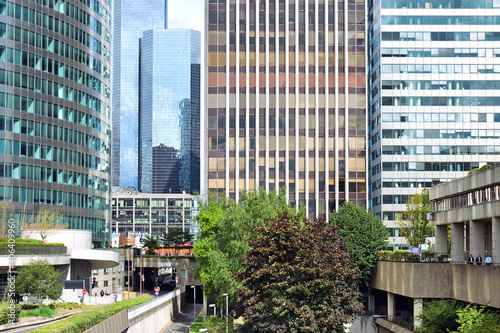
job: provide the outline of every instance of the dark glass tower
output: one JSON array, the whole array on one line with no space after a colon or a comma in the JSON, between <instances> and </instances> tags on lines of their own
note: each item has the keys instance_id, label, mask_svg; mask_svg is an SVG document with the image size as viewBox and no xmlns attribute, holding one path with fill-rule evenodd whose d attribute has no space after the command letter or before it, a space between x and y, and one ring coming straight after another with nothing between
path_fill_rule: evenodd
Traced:
<instances>
[{"instance_id":1,"label":"dark glass tower","mask_svg":"<svg viewBox=\"0 0 500 333\"><path fill-rule=\"evenodd\" d=\"M95 246L106 246L109 237L110 163L110 6L109 1L36 1L0 1L0 201L12 201L16 212L29 214L36 213L41 207L48 207L64 215L71 229L92 229Z\"/></svg>"}]
</instances>

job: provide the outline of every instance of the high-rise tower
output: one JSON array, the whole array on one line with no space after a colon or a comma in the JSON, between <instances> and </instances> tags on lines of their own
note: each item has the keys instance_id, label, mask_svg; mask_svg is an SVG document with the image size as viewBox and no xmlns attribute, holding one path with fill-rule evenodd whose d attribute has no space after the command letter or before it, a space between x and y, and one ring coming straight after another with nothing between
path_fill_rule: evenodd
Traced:
<instances>
[{"instance_id":1,"label":"high-rise tower","mask_svg":"<svg viewBox=\"0 0 500 333\"><path fill-rule=\"evenodd\" d=\"M109 126L110 108L110 2L103 0L84 2L62 0L54 1L33 1L4 1L0 2L0 112L0 201L12 201L15 213L36 214L40 208L49 208L61 213L72 229L91 229L95 247L107 246L109 237L110 173L110 130Z\"/></svg>"},{"instance_id":2,"label":"high-rise tower","mask_svg":"<svg viewBox=\"0 0 500 333\"><path fill-rule=\"evenodd\" d=\"M225 193L237 200L241 190L253 191L260 187L274 191L287 184L287 196L294 205L306 206L312 215L326 214L347 199L363 206L367 201L366 182L366 79L365 66L366 50L365 1L306 0L207 0L206 21L207 54L206 144L207 158L203 172L207 180L206 189Z\"/></svg>"},{"instance_id":3,"label":"high-rise tower","mask_svg":"<svg viewBox=\"0 0 500 333\"><path fill-rule=\"evenodd\" d=\"M370 208L384 220L394 238L390 242L405 246L394 223L397 213L403 211L408 198L425 188L459 177L465 176L469 170L487 164L500 163L500 99L497 95L500 87L500 3L493 1L472 0L468 1L440 1L384 0L370 2L370 62L369 66L370 78L369 142L370 158Z\"/></svg>"}]
</instances>

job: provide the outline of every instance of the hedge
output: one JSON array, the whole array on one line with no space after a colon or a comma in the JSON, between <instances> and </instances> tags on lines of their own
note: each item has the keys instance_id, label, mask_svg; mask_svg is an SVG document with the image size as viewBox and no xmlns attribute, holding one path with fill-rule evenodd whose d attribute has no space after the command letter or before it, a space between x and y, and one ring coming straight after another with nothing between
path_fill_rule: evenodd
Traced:
<instances>
[{"instance_id":1,"label":"hedge","mask_svg":"<svg viewBox=\"0 0 500 333\"><path fill-rule=\"evenodd\" d=\"M147 295L104 306L94 307L86 311L77 313L72 316L60 321L32 331L34 333L78 333L83 332L100 323L125 309L129 309L146 302L152 299L152 296Z\"/></svg>"},{"instance_id":2,"label":"hedge","mask_svg":"<svg viewBox=\"0 0 500 333\"><path fill-rule=\"evenodd\" d=\"M43 241L39 240L23 238L15 238L15 246L26 246L64 246L64 244L62 243L44 243ZM0 247L6 247L9 245L8 240L10 239L6 238L1 238L0 241Z\"/></svg>"},{"instance_id":3,"label":"hedge","mask_svg":"<svg viewBox=\"0 0 500 333\"><path fill-rule=\"evenodd\" d=\"M9 302L0 302L0 324L5 324L9 323L11 319L8 315L10 312L9 306ZM16 323L18 321L21 308L19 304L15 304L15 319Z\"/></svg>"},{"instance_id":4,"label":"hedge","mask_svg":"<svg viewBox=\"0 0 500 333\"><path fill-rule=\"evenodd\" d=\"M420 262L420 255L415 253L410 253L409 251L401 250L396 250L395 252L389 251L378 251L378 260L388 261ZM448 262L448 255L439 255L438 257L436 253L429 250L425 250L427 251L422 251L422 260L428 262Z\"/></svg>"}]
</instances>

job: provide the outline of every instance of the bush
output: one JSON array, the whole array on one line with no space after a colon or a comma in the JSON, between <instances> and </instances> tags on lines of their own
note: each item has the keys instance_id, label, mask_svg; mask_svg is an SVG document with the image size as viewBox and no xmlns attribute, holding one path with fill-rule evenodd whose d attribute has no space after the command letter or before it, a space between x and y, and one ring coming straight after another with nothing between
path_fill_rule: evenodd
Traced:
<instances>
[{"instance_id":1,"label":"bush","mask_svg":"<svg viewBox=\"0 0 500 333\"><path fill-rule=\"evenodd\" d=\"M65 311L69 311L86 307L86 305L85 304L70 302L67 303L63 302L59 302L55 303L51 303L50 305L52 305L56 308L54 309Z\"/></svg>"},{"instance_id":2,"label":"bush","mask_svg":"<svg viewBox=\"0 0 500 333\"><path fill-rule=\"evenodd\" d=\"M51 333L55 332L62 333L76 333L83 332L107 319L123 310L132 308L153 299L148 294L147 296L143 296L100 307L95 307L90 311L83 311L65 319L50 325L34 330L33 333Z\"/></svg>"},{"instance_id":3,"label":"bush","mask_svg":"<svg viewBox=\"0 0 500 333\"><path fill-rule=\"evenodd\" d=\"M427 262L431 262L436 259L436 252L434 252L430 250L425 250L423 251L422 252L422 259Z\"/></svg>"},{"instance_id":4,"label":"bush","mask_svg":"<svg viewBox=\"0 0 500 333\"><path fill-rule=\"evenodd\" d=\"M392 251L391 251L385 250L387 251L379 251L378 254L378 260L381 260L386 261L390 260L392 253Z\"/></svg>"},{"instance_id":5,"label":"bush","mask_svg":"<svg viewBox=\"0 0 500 333\"><path fill-rule=\"evenodd\" d=\"M56 314L56 312L48 306L42 306L36 309L29 310L20 314L20 317L40 317L38 316L45 317L51 317L51 316Z\"/></svg>"},{"instance_id":6,"label":"bush","mask_svg":"<svg viewBox=\"0 0 500 333\"><path fill-rule=\"evenodd\" d=\"M29 310L38 309L40 306L40 304L33 303L27 302L29 303L22 304L21 307L22 310Z\"/></svg>"},{"instance_id":7,"label":"bush","mask_svg":"<svg viewBox=\"0 0 500 333\"><path fill-rule=\"evenodd\" d=\"M60 243L44 243L43 241L39 240L23 238L16 238L15 241L15 246L25 247L30 246L64 246L64 244ZM1 238L0 241L0 247L4 247L8 246L8 238Z\"/></svg>"},{"instance_id":8,"label":"bush","mask_svg":"<svg viewBox=\"0 0 500 333\"><path fill-rule=\"evenodd\" d=\"M0 302L0 324L5 324L9 323L11 319L12 318L8 316L9 314L11 309L9 307L9 302ZM21 310L21 306L19 304L15 304L14 310L15 312L15 321L17 322L19 319L19 315Z\"/></svg>"},{"instance_id":9,"label":"bush","mask_svg":"<svg viewBox=\"0 0 500 333\"><path fill-rule=\"evenodd\" d=\"M448 262L448 255L439 255L438 258L438 262Z\"/></svg>"},{"instance_id":10,"label":"bush","mask_svg":"<svg viewBox=\"0 0 500 333\"><path fill-rule=\"evenodd\" d=\"M392 255L391 259L394 261L406 261L407 258L410 253L409 251L403 250L396 250Z\"/></svg>"},{"instance_id":11,"label":"bush","mask_svg":"<svg viewBox=\"0 0 500 333\"><path fill-rule=\"evenodd\" d=\"M407 258L407 262L410 262L415 263L420 262L420 255L416 253L410 253Z\"/></svg>"}]
</instances>

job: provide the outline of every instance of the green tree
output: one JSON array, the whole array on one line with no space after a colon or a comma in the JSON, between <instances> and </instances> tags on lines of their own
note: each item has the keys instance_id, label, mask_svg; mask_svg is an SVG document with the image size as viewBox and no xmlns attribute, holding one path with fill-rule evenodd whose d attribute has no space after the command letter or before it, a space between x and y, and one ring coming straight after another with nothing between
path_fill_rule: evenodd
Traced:
<instances>
[{"instance_id":1,"label":"green tree","mask_svg":"<svg viewBox=\"0 0 500 333\"><path fill-rule=\"evenodd\" d=\"M33 260L27 265L23 266L19 269L18 274L15 279L16 291L19 294L30 294L37 297L41 304L42 298L48 298L52 300L56 300L62 295L62 284L61 279L62 273L57 270L44 259L42 260Z\"/></svg>"},{"instance_id":2,"label":"green tree","mask_svg":"<svg viewBox=\"0 0 500 333\"><path fill-rule=\"evenodd\" d=\"M155 252L156 249L157 251L160 247L160 243L158 239L151 236L145 236L142 240L143 248L147 248L146 253L150 254L154 254Z\"/></svg>"},{"instance_id":3,"label":"green tree","mask_svg":"<svg viewBox=\"0 0 500 333\"><path fill-rule=\"evenodd\" d=\"M448 300L440 299L442 300L424 302L421 313L418 317L422 326L414 330L418 333L439 333L457 329L459 325L456 321L457 317L457 311L461 308L459 304L456 300Z\"/></svg>"},{"instance_id":4,"label":"green tree","mask_svg":"<svg viewBox=\"0 0 500 333\"><path fill-rule=\"evenodd\" d=\"M215 298L218 306L225 306L225 300L222 294L228 292L230 299L234 299L239 282L231 278L234 272L242 269L243 256L251 249L247 241L257 236L256 228L268 225L270 219L277 217L279 213L286 211L293 215L299 214L304 215L303 211L297 213L295 208L289 205L283 190L278 194L274 192L267 193L263 188L258 191L249 193L241 192L239 205L222 193L218 196L210 193L206 202L200 202L200 210L197 218L201 231L197 241L193 244L195 256L199 263L195 274L204 284L204 293L208 299Z\"/></svg>"},{"instance_id":5,"label":"green tree","mask_svg":"<svg viewBox=\"0 0 500 333\"><path fill-rule=\"evenodd\" d=\"M305 221L298 217L286 213L281 214L267 227L258 229L260 236L250 241L251 250L247 254L243 263L245 268L234 275L242 283L235 305L235 315L244 317L246 326L253 332L345 332L344 324L351 322L362 309L362 305L357 300L358 294L357 285L359 276L357 268L352 268L346 245L338 234L338 226L329 227L324 218L313 222Z\"/></svg>"},{"instance_id":6,"label":"green tree","mask_svg":"<svg viewBox=\"0 0 500 333\"><path fill-rule=\"evenodd\" d=\"M376 267L378 252L385 249L387 245L387 240L390 235L383 223L377 216L363 207L354 205L353 203L347 202L339 208L337 212L332 213L330 223L339 227L338 235L341 236L348 246L348 251L351 255L352 265L356 267L360 270L361 277L360 282L360 290L365 294L368 290L366 283L370 280L372 270Z\"/></svg>"},{"instance_id":7,"label":"green tree","mask_svg":"<svg viewBox=\"0 0 500 333\"><path fill-rule=\"evenodd\" d=\"M409 199L406 205L406 209L401 214L397 214L397 219L396 223L400 231L405 237L408 243L412 247L420 247L421 244L425 244L427 239L434 229L431 227L427 218L427 214L432 211L432 205L429 199L429 193L428 189L423 189L421 193L417 193Z\"/></svg>"},{"instance_id":8,"label":"green tree","mask_svg":"<svg viewBox=\"0 0 500 333\"><path fill-rule=\"evenodd\" d=\"M174 247L177 253L180 248L181 244L192 241L194 237L195 236L191 234L187 231L183 231L182 228L169 228L168 233L164 232L161 237L163 243L167 245L167 246Z\"/></svg>"},{"instance_id":9,"label":"green tree","mask_svg":"<svg viewBox=\"0 0 500 333\"><path fill-rule=\"evenodd\" d=\"M458 317L456 321L459 326L457 331L452 331L452 333L500 333L500 314L493 312L490 310L485 310L485 306L481 306L479 307L474 305L468 304L465 308L457 309L457 315Z\"/></svg>"}]
</instances>

